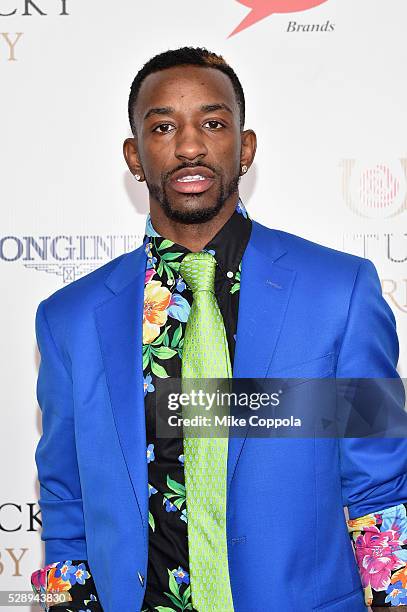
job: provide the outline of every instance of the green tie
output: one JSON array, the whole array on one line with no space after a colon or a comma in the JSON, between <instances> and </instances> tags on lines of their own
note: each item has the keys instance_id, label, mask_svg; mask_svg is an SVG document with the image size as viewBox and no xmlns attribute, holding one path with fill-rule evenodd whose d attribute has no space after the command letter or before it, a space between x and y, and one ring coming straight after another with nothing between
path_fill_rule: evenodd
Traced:
<instances>
[{"instance_id":1,"label":"green tie","mask_svg":"<svg viewBox=\"0 0 407 612\"><path fill-rule=\"evenodd\" d=\"M226 530L226 494L227 472L228 437L191 437L184 433L184 457L188 528L188 540L192 604L200 612L234 612L229 576ZM231 378L232 372L226 334L222 316L214 292L214 285L216 262L211 253L200 252L186 254L180 266L180 273L193 292L193 300L185 331L182 360L182 379Z\"/></svg>"}]
</instances>

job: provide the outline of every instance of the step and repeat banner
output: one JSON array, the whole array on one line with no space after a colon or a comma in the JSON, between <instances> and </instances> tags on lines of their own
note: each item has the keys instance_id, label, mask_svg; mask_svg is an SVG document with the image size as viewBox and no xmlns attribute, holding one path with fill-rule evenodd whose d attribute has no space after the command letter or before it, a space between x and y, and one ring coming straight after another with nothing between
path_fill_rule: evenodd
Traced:
<instances>
[{"instance_id":1,"label":"step and repeat banner","mask_svg":"<svg viewBox=\"0 0 407 612\"><path fill-rule=\"evenodd\" d=\"M39 357L35 342L34 317L38 303L59 288L83 276L117 256L140 245L149 201L145 183L139 184L130 175L122 155L122 140L131 135L127 120L127 102L131 82L142 65L158 52L187 45L202 46L223 55L239 76L245 92L247 108L246 127L257 132L258 146L255 163L241 182L241 196L252 217L265 224L373 260L379 273L384 295L396 316L400 343L399 373L407 377L407 99L405 25L407 18L406 0L208 0L201 6L183 0L146 2L97 0L0 0L0 265L1 387L0 590L29 590L29 575L44 563L34 455L41 431L41 417L35 394Z\"/></svg>"}]
</instances>

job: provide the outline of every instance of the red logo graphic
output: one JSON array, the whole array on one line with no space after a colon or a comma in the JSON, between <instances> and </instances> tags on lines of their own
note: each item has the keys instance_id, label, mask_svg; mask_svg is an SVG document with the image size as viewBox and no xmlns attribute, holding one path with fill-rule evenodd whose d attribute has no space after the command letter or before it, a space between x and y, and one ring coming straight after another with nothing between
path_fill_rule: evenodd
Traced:
<instances>
[{"instance_id":1,"label":"red logo graphic","mask_svg":"<svg viewBox=\"0 0 407 612\"><path fill-rule=\"evenodd\" d=\"M326 2L328 0L236 0L241 4L251 9L250 13L242 21L233 31L228 37L228 38L247 28L270 15L276 13L287 13L303 11L313 8Z\"/></svg>"}]
</instances>

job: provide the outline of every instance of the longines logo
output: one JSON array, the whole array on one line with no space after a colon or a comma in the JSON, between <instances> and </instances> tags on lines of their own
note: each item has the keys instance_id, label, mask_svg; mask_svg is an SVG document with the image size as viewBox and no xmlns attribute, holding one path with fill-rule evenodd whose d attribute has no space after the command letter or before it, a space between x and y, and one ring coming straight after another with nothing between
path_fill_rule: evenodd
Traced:
<instances>
[{"instance_id":1,"label":"longines logo","mask_svg":"<svg viewBox=\"0 0 407 612\"><path fill-rule=\"evenodd\" d=\"M236 1L251 9L250 11L237 27L231 33L228 38L238 33L275 13L285 14L305 11L325 3L328 0L238 0ZM288 32L298 32L333 31L335 26L328 21L326 24L300 24L294 21L290 21L286 30Z\"/></svg>"},{"instance_id":2,"label":"longines logo","mask_svg":"<svg viewBox=\"0 0 407 612\"><path fill-rule=\"evenodd\" d=\"M64 17L69 16L69 9L70 0L31 0L2 0L0 6L0 25L6 21L6 18L11 18L19 16L25 17L45 17L49 15L60 16ZM17 61L18 57L17 53L20 41L24 34L23 32L16 32L12 33L8 31L6 32L0 32L0 59L4 59L7 61Z\"/></svg>"},{"instance_id":3,"label":"longines logo","mask_svg":"<svg viewBox=\"0 0 407 612\"><path fill-rule=\"evenodd\" d=\"M90 272L123 253L133 250L142 242L143 235L81 235L31 236L15 236L11 235L0 237L0 261L11 263L22 262L25 268L59 275L64 283L68 283Z\"/></svg>"},{"instance_id":4,"label":"longines logo","mask_svg":"<svg viewBox=\"0 0 407 612\"><path fill-rule=\"evenodd\" d=\"M374 219L383 219L401 214L407 207L407 159L399 159L387 161L377 160L366 160L346 159L341 162L342 170L342 193L348 207L355 213L363 217Z\"/></svg>"}]
</instances>

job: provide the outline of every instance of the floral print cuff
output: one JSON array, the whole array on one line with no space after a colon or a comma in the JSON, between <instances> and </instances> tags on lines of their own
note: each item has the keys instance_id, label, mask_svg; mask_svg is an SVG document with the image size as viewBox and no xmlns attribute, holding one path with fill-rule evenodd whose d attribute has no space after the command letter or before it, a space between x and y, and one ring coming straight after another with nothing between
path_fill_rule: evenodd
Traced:
<instances>
[{"instance_id":1,"label":"floral print cuff","mask_svg":"<svg viewBox=\"0 0 407 612\"><path fill-rule=\"evenodd\" d=\"M407 502L361 517L347 521L348 529L352 542L364 592L366 605L373 607L394 607L407 605L407 517L406 512Z\"/></svg>"},{"instance_id":2,"label":"floral print cuff","mask_svg":"<svg viewBox=\"0 0 407 612\"><path fill-rule=\"evenodd\" d=\"M47 612L55 609L70 612L98 612L102 610L98 601L95 585L86 560L73 561L67 560L50 564L32 573L31 578L31 585L34 592L38 597L38 604Z\"/></svg>"}]
</instances>

